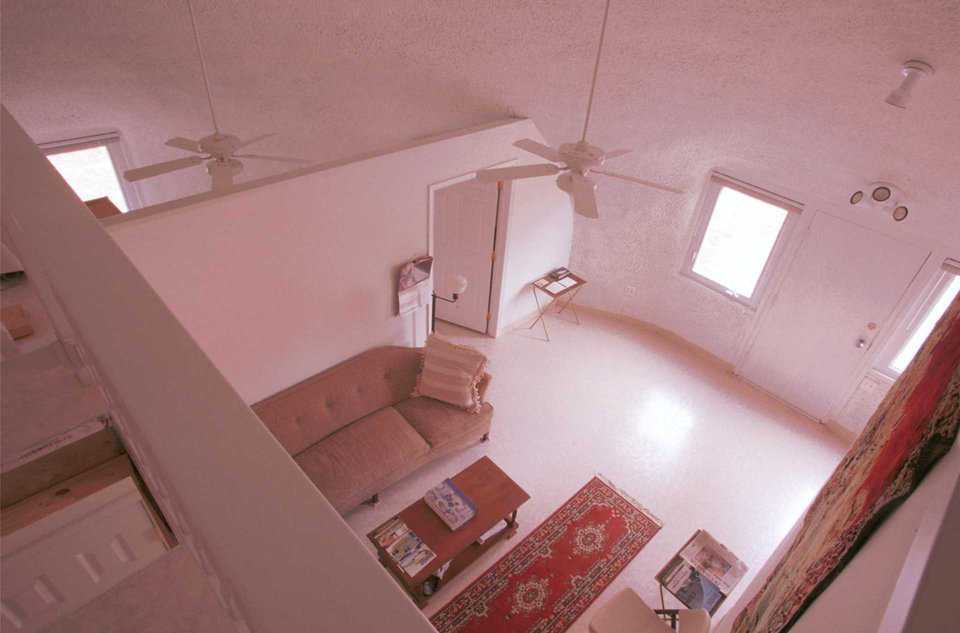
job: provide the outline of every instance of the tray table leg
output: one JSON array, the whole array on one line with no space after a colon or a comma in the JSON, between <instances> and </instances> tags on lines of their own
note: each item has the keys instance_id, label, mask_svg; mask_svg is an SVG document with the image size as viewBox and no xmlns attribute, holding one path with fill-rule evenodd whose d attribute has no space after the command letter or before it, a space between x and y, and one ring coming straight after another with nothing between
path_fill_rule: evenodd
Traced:
<instances>
[{"instance_id":1,"label":"tray table leg","mask_svg":"<svg viewBox=\"0 0 960 633\"><path fill-rule=\"evenodd\" d=\"M562 313L569 307L575 318L578 325L581 324L578 314L574 305L572 305L574 299L581 289L578 287L572 292L566 302L562 305L558 311L558 315Z\"/></svg>"},{"instance_id":2,"label":"tray table leg","mask_svg":"<svg viewBox=\"0 0 960 633\"><path fill-rule=\"evenodd\" d=\"M543 328L546 337L546 341L549 342L550 340L549 334L547 329L546 322L544 317L546 312L550 305L548 302L545 306L542 306L538 295L536 286L532 284L531 287L537 306L538 312L538 316L533 323L528 326L528 329L532 329L539 321Z\"/></svg>"}]
</instances>

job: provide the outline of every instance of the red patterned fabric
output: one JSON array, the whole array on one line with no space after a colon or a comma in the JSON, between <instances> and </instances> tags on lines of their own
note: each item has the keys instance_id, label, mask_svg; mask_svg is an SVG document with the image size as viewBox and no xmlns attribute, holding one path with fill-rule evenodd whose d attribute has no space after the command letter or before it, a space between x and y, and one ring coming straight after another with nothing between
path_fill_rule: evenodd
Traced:
<instances>
[{"instance_id":1,"label":"red patterned fabric","mask_svg":"<svg viewBox=\"0 0 960 633\"><path fill-rule=\"evenodd\" d=\"M439 633L561 633L567 630L579 616L652 538L660 530L661 522L599 478L594 478L535 530L430 619Z\"/></svg>"},{"instance_id":2,"label":"red patterned fabric","mask_svg":"<svg viewBox=\"0 0 960 633\"><path fill-rule=\"evenodd\" d=\"M783 633L793 625L811 603L831 582L886 517L910 495L930 469L953 445L960 426L960 301L959 297L947 311L909 366L895 383L861 434L818 495L805 516L801 528L787 552L759 592L738 616L733 626L733 633Z\"/></svg>"}]
</instances>

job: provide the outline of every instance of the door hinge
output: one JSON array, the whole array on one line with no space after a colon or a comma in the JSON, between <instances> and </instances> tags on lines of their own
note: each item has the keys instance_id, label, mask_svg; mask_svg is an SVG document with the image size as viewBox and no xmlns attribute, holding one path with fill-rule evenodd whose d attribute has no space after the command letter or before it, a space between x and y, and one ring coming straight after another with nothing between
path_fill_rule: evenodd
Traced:
<instances>
[{"instance_id":1,"label":"door hinge","mask_svg":"<svg viewBox=\"0 0 960 633\"><path fill-rule=\"evenodd\" d=\"M496 253L495 251L491 251L491 261L494 262L495 262Z\"/></svg>"}]
</instances>

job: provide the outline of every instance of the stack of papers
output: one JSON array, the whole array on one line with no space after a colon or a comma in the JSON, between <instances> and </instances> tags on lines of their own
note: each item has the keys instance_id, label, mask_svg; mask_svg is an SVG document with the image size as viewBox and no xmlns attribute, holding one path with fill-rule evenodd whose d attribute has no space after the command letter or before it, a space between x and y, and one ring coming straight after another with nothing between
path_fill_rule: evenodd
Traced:
<instances>
[{"instance_id":1,"label":"stack of papers","mask_svg":"<svg viewBox=\"0 0 960 633\"><path fill-rule=\"evenodd\" d=\"M555 294L557 294L578 284L577 280L571 277L565 277L559 280L554 281L542 286L543 289Z\"/></svg>"}]
</instances>

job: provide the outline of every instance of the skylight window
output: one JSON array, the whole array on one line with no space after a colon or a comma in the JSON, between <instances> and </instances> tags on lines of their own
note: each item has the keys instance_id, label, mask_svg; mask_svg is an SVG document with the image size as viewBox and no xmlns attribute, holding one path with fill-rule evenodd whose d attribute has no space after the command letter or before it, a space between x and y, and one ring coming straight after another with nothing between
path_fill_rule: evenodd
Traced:
<instances>
[{"instance_id":1,"label":"skylight window","mask_svg":"<svg viewBox=\"0 0 960 633\"><path fill-rule=\"evenodd\" d=\"M919 316L907 339L902 345L889 364L889 369L898 374L902 373L913 359L934 328L941 317L960 292L960 276L944 272L944 277L921 309Z\"/></svg>"},{"instance_id":2,"label":"skylight window","mask_svg":"<svg viewBox=\"0 0 960 633\"><path fill-rule=\"evenodd\" d=\"M124 157L119 145L119 136L115 133L93 137L43 144L41 146L51 163L81 200L86 201L106 197L121 211L125 212L136 205L136 192L132 185L122 180L120 174L125 167Z\"/></svg>"},{"instance_id":3,"label":"skylight window","mask_svg":"<svg viewBox=\"0 0 960 633\"><path fill-rule=\"evenodd\" d=\"M712 178L705 196L700 218L700 227L695 236L685 272L706 285L748 305L756 305L771 259L792 211L798 211L799 207L771 194L750 188L717 175Z\"/></svg>"}]
</instances>

